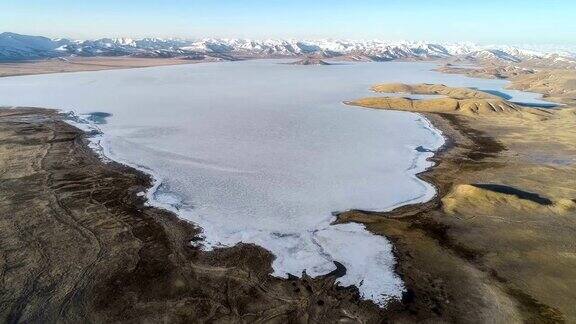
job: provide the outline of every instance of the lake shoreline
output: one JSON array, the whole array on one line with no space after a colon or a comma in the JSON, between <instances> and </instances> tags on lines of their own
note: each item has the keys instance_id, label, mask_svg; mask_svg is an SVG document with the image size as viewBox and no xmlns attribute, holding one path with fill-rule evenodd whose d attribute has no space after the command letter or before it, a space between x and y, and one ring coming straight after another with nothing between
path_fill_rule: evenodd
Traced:
<instances>
[{"instance_id":1,"label":"lake shoreline","mask_svg":"<svg viewBox=\"0 0 576 324\"><path fill-rule=\"evenodd\" d=\"M209 294L206 304L217 308L215 316L210 309L211 318L229 319L230 312L235 312L253 319L264 319L271 315L262 308L279 310L278 317L284 319L312 318L319 320L351 319L350 314L357 320L375 322L385 318L396 321L435 319L447 321L464 320L556 320L562 318L562 313L540 300L539 296L514 287L507 276L482 262L487 252L480 248L462 243L452 231L462 231L459 227L443 221L448 217L441 208L443 197L451 195L454 179L463 179L460 170L493 172L506 166L511 158L507 153L514 151L508 144L502 145L498 130L465 116L427 112L420 112L437 129L441 130L448 141L431 159L437 166L417 175L420 179L435 186L438 192L433 200L422 204L404 206L387 213L352 211L340 214L341 221L353 221L365 224L370 231L384 236L392 241L397 262L395 268L409 288L401 303L392 303L386 310L378 309L373 303L359 300L356 288L339 289L334 284L338 273L313 279L306 276L286 280L270 277L271 254L253 245L241 245L233 248L218 250L216 254L190 250L187 242L194 241L198 229L168 225L161 236L170 238L172 249L182 263L167 262L178 272L185 271L184 289L174 289L171 284L160 280L158 286L144 287L128 282L129 289L116 293L110 286L111 298L129 298L124 302L134 311L128 315L141 319L152 319L156 311L170 317L183 312L185 318L206 318L192 312L206 312L205 305L196 305L187 311L177 306L173 311L153 309L152 303L165 300L152 297L151 291L161 292L167 289L170 301L178 305L191 297L183 292L191 289ZM234 303L222 306L221 301L231 296L217 295L225 292L211 286L209 293L194 282L199 275L216 285L232 281L243 289L257 289L257 297L246 291L232 296ZM243 303L242 294L251 296L254 302L237 307L237 302ZM277 293L282 295L282 301L290 300L289 306L278 308ZM153 267L141 273L148 275L156 271L157 262L152 262ZM136 194L146 190L151 185L150 178L139 190ZM71 178L65 184L92 182ZM174 286L180 287L182 277L179 273ZM165 273L158 276L172 279L174 275ZM136 301L127 297L126 293L136 294ZM58 163L66 160L62 151ZM114 305L106 304L102 309L112 309ZM66 127L64 134L75 133ZM122 280L128 280L125 274L120 276ZM128 174L138 172L129 168ZM101 161L93 165L100 168ZM19 123L29 123L26 118ZM124 197L122 192L118 192L118 197ZM160 266L159 271L169 271ZM493 124L503 126L496 120ZM260 291L264 282L266 289ZM519 174L514 169L512 176ZM152 219L163 219L161 215ZM190 252L194 257L188 260ZM247 259L257 259L256 263ZM116 185L110 185L116 191Z\"/></svg>"},{"instance_id":2,"label":"lake shoreline","mask_svg":"<svg viewBox=\"0 0 576 324\"><path fill-rule=\"evenodd\" d=\"M4 220L2 226L5 233L2 246L8 248L3 263L8 267L2 277L14 284L0 295L0 299L6 301L0 309L0 317L17 321L40 320L98 321L219 320L231 321L269 319L286 321L306 318L322 321L352 320L376 324L383 315L383 311L371 302L361 300L355 287L343 288L333 283L344 271L340 265L333 273L314 278L304 275L300 278L281 279L270 275L273 256L262 248L246 243L205 253L189 243L196 240L199 229L170 212L145 205L146 199L139 194L153 183L149 175L115 162L104 162L88 145L87 134L63 121L64 117L54 110L35 108L0 109L0 149L3 153L0 163L11 166L13 176L3 174L5 184L0 189L4 197L16 197L0 207L3 214L12 216ZM26 264L13 268L11 255L16 247ZM26 233L36 233L28 242L43 242L40 246L18 240ZM40 297L45 294L52 295L50 304ZM38 277L38 284L31 286L31 277ZM36 217L39 213L44 215L42 221ZM19 208L26 203L27 209Z\"/></svg>"},{"instance_id":3,"label":"lake shoreline","mask_svg":"<svg viewBox=\"0 0 576 324\"><path fill-rule=\"evenodd\" d=\"M430 262L434 262L434 258L425 256L427 250L436 257L440 254L449 255L453 253L468 260L475 258L475 251L467 251L453 242L446 235L446 229L441 223L430 220L420 222L419 216L423 213L433 212L441 209L441 198L448 193L451 183L438 179L437 174L442 174L444 170L439 170L438 166L442 161L452 159L475 152L491 151L492 144L474 143L474 138L464 135L466 126L457 119L447 115L437 115L429 113L421 113L434 127L440 130L445 138L445 143L429 160L435 165L416 175L419 179L433 185L437 191L435 197L424 203L404 205L389 212L370 212L359 210L351 210L338 215L337 223L356 222L365 224L369 230L378 235L383 235L392 241L397 262L396 269L407 288L405 301L386 311L393 321L436 319L447 319L472 320L474 316L466 317L462 313L470 313L470 309L463 307L461 315L447 308L449 301L433 282L438 278L420 270ZM451 292L463 289L460 283L442 279L444 285L441 289ZM451 262L441 261L453 265L460 265L456 258L449 258ZM464 148L472 141L474 148ZM382 227L382 218L386 218L386 224Z\"/></svg>"},{"instance_id":4,"label":"lake shoreline","mask_svg":"<svg viewBox=\"0 0 576 324\"><path fill-rule=\"evenodd\" d=\"M435 165L417 177L434 185L439 191L434 199L424 204L407 205L386 213L351 211L339 215L339 222L361 222L374 233L387 236L394 244L398 262L397 270L407 286L409 298L402 307L391 312L392 321L414 321L429 320L499 322L561 322L575 317L564 297L571 293L561 288L574 272L552 264L572 261L556 255L571 241L570 230L558 232L558 226L566 221L566 216L575 214L576 185L568 180L576 175L573 163L556 162L574 155L573 135L567 127L574 121L574 108L546 110L511 106L511 110L466 110L471 101L476 109L494 99L452 99L458 105L448 109L449 105L435 105L434 99L405 101L383 97L371 97L348 103L369 108L409 111L424 114L447 137L447 145L431 159ZM535 258L525 251L525 231L538 231L537 244L546 244L547 254ZM549 161L535 161L533 155L547 157ZM539 276L546 284L530 281ZM525 263L519 270L509 265ZM425 85L429 92L439 86ZM540 133L555 134L541 138ZM514 219L509 224L501 219ZM547 222L540 215L547 215Z\"/></svg>"},{"instance_id":5,"label":"lake shoreline","mask_svg":"<svg viewBox=\"0 0 576 324\"><path fill-rule=\"evenodd\" d=\"M327 69L285 66L273 60L178 66L174 67L10 78L0 79L7 90L1 100L7 104L59 108L73 111L80 116L88 116L94 112L104 111L111 115L99 127L102 132L102 145L108 158L152 171L162 183L162 188L151 202L175 207L179 215L202 228L205 248L234 245L239 242L254 243L267 249L277 256L273 263L274 275L285 278L287 273L298 275L305 269L310 276L319 276L334 270L333 260L343 263L348 271L339 281L342 285L363 284L360 289L362 297L386 304L386 296L401 296L401 282L393 273L394 262L391 245L384 237L372 235L356 223L330 227L334 212L360 207L372 210L387 210L404 202L418 202L434 197L432 186L419 180L413 175L430 165L424 159L434 153L417 150L420 145L432 150L442 144L441 138L429 130L423 118L412 114L378 112L346 108L340 101L366 93L364 72L375 78L379 75L374 68L402 73L406 68L418 70L429 65L403 63L343 65ZM362 85L351 86L338 81L343 74L356 78ZM317 78L335 80L335 87L314 87ZM228 104L240 96L254 99L235 101L232 110ZM397 188L381 185L387 182L398 183ZM277 79L280 74L288 76L277 80L282 84L267 81ZM301 252L291 258L294 248ZM299 100L292 100L295 94L300 94ZM236 90L222 92L222 87ZM261 122L253 122L256 114ZM33 96L23 96L32 90Z\"/></svg>"}]
</instances>

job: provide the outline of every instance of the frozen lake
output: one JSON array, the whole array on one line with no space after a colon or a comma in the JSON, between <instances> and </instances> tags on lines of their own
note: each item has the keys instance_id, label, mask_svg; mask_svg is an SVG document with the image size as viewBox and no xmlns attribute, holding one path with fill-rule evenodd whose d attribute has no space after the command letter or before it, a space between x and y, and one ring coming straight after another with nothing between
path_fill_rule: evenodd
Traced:
<instances>
[{"instance_id":1,"label":"frozen lake","mask_svg":"<svg viewBox=\"0 0 576 324\"><path fill-rule=\"evenodd\" d=\"M185 65L140 69L74 73L0 78L0 105L52 107L84 114L103 111L112 114L99 127L104 133L101 142L107 157L147 170L158 179L157 186L148 193L153 204L172 210L203 228L203 248L210 249L244 242L257 244L271 251L276 257L273 264L274 274L285 278L288 273L299 275L304 271L314 276L335 270L334 260L347 267L347 274L339 280L342 285L358 285L363 297L383 304L390 298L402 296L403 283L393 272L394 262L391 245L384 237L373 235L357 224L331 225L335 212L351 209L388 210L403 204L426 201L435 195L432 186L416 178L415 174L430 166L426 160L432 153L416 151L419 146L432 150L439 148L443 142L442 136L419 115L405 112L379 111L345 106L340 102L370 95L369 87L378 82L435 83L499 91L512 97L512 101L539 103L538 95L503 89L505 81L476 79L430 71L436 66L430 63L366 63L319 66L284 65L275 60L256 60L252 61Z\"/></svg>"}]
</instances>

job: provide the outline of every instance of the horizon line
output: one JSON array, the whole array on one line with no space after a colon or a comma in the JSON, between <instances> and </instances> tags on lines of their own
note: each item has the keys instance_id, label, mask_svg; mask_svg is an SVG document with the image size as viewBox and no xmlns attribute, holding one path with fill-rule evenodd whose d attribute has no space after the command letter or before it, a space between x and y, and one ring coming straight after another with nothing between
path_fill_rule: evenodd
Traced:
<instances>
[{"instance_id":1,"label":"horizon line","mask_svg":"<svg viewBox=\"0 0 576 324\"><path fill-rule=\"evenodd\" d=\"M564 48L571 48L576 51L576 42L573 44L539 43L517 42L510 42L504 43L500 42L477 42L468 40L450 41L407 39L366 38L332 37L312 37L308 38L290 37L233 37L227 36L223 37L213 36L184 37L176 36L146 36L142 37L128 36L110 36L83 38L79 38L68 36L53 37L46 35L38 35L8 31L2 31L0 34L4 33L47 38L53 40L60 40L64 39L74 41L95 41L105 39L117 40L124 39L136 40L153 39L188 41L217 40L235 40L258 41L337 41L360 42L367 42L374 41L396 43L420 43L427 44L456 45L494 46L510 46L514 47L529 46Z\"/></svg>"}]
</instances>

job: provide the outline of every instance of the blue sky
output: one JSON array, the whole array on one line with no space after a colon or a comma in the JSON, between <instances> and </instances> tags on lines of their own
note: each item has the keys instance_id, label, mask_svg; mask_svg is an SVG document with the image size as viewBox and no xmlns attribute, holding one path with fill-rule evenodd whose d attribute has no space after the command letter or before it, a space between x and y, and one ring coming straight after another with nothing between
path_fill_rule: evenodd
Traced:
<instances>
[{"instance_id":1,"label":"blue sky","mask_svg":"<svg viewBox=\"0 0 576 324\"><path fill-rule=\"evenodd\" d=\"M470 41L479 43L518 44L522 43L576 45L576 0L507 0L459 1L437 0L433 1L417 0L412 1L388 0L292 0L288 1L268 0L103 0L96 1L66 0L0 0L0 30L54 37L88 38L107 37L145 37L149 36L190 38L213 37L279 38L331 38L448 41Z\"/></svg>"}]
</instances>

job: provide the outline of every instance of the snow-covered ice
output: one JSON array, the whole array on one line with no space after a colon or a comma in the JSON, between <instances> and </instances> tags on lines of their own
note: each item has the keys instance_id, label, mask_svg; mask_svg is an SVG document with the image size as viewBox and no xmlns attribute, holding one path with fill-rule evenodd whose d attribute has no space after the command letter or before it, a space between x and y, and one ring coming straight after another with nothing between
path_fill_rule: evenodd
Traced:
<instances>
[{"instance_id":1,"label":"snow-covered ice","mask_svg":"<svg viewBox=\"0 0 576 324\"><path fill-rule=\"evenodd\" d=\"M201 243L205 249L229 246L242 242L257 244L271 251L276 257L273 264L274 275L284 277L289 273L299 275L304 271L313 276L324 274L335 269L334 260L347 267L347 274L339 280L342 285L358 285L363 297L384 305L389 298L399 298L404 288L401 279L393 272L394 260L390 243L382 236L373 235L358 224L331 225L335 218L332 213L349 209L388 210L407 203L422 202L432 198L435 192L432 186L418 179L415 175L431 165L426 159L444 142L441 134L419 115L405 112L379 111L345 106L342 101L372 95L368 87L377 82L428 82L495 90L511 94L513 101L538 102L536 95L504 90L504 81L475 79L429 71L435 66L428 63L364 63L323 66L297 66L280 64L273 60L184 65L128 70L89 72L0 78L0 104L51 107L74 111L79 115L95 112L111 113L98 127L102 132L97 139L107 157L139 168L153 174L157 181L147 195L153 204L170 209L201 227L204 239Z\"/></svg>"}]
</instances>

